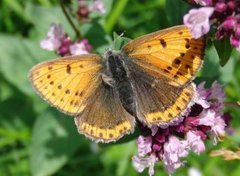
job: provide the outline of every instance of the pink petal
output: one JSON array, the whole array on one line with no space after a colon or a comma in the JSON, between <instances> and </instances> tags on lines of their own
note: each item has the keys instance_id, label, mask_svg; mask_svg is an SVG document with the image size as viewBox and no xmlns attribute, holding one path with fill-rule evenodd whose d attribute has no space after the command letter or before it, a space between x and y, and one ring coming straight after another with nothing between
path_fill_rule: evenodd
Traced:
<instances>
[{"instance_id":1,"label":"pink petal","mask_svg":"<svg viewBox=\"0 0 240 176\"><path fill-rule=\"evenodd\" d=\"M199 154L205 150L205 146L202 140L201 141L201 136L200 136L195 133L191 131L187 132L187 140L189 144L190 145L192 150L196 153Z\"/></svg>"},{"instance_id":2,"label":"pink petal","mask_svg":"<svg viewBox=\"0 0 240 176\"><path fill-rule=\"evenodd\" d=\"M89 8L90 11L97 11L103 14L107 12L106 11L104 4L102 0L96 0L93 2L94 3L90 5Z\"/></svg>"},{"instance_id":3,"label":"pink petal","mask_svg":"<svg viewBox=\"0 0 240 176\"><path fill-rule=\"evenodd\" d=\"M189 13L184 16L184 24L190 29L191 33L194 38L198 38L202 36L207 33L210 29L210 25L209 20L210 16L213 14L214 10L214 8L212 7L204 7L197 9L193 9L189 11Z\"/></svg>"},{"instance_id":4,"label":"pink petal","mask_svg":"<svg viewBox=\"0 0 240 176\"><path fill-rule=\"evenodd\" d=\"M47 37L40 42L40 44L41 48L51 51L56 50L60 47L63 39L64 39L65 35L63 28L60 24L52 24L49 29L48 34L47 32Z\"/></svg>"},{"instance_id":5,"label":"pink petal","mask_svg":"<svg viewBox=\"0 0 240 176\"><path fill-rule=\"evenodd\" d=\"M152 151L152 138L150 135L146 137L142 136L139 136L137 141L138 147L138 155L141 157L143 157Z\"/></svg>"},{"instance_id":6,"label":"pink petal","mask_svg":"<svg viewBox=\"0 0 240 176\"><path fill-rule=\"evenodd\" d=\"M203 6L208 6L212 4L212 0L193 0L198 4L199 4Z\"/></svg>"},{"instance_id":7,"label":"pink petal","mask_svg":"<svg viewBox=\"0 0 240 176\"><path fill-rule=\"evenodd\" d=\"M70 46L70 51L71 55L77 55L84 54L88 54L89 52L92 48L91 46L86 39L83 39L82 41L75 43Z\"/></svg>"}]
</instances>

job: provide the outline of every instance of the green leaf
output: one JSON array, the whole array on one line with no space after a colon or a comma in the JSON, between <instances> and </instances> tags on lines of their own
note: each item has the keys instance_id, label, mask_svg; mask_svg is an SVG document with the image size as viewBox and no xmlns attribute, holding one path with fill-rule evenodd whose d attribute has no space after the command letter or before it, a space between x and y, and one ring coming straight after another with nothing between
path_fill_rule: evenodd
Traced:
<instances>
[{"instance_id":1,"label":"green leaf","mask_svg":"<svg viewBox=\"0 0 240 176\"><path fill-rule=\"evenodd\" d=\"M47 58L52 58L49 56L54 55L49 52L44 52L39 46L39 45L38 41L31 41L23 39L23 38L4 35L0 35L0 51L1 55L0 60L0 70L5 78L23 92L28 95L32 95L33 93L30 83L28 79L28 73L32 66Z\"/></svg>"},{"instance_id":2,"label":"green leaf","mask_svg":"<svg viewBox=\"0 0 240 176\"><path fill-rule=\"evenodd\" d=\"M28 150L26 149L20 150L16 149L12 151L7 153L6 151L4 155L1 154L0 163L0 173L5 173L0 175L12 175L16 176L25 175L29 175L29 161L27 157L28 155Z\"/></svg>"},{"instance_id":3,"label":"green leaf","mask_svg":"<svg viewBox=\"0 0 240 176\"><path fill-rule=\"evenodd\" d=\"M11 36L0 34L0 51L1 55L0 60L0 70L5 78L11 83L20 89L20 90L28 95L32 95L33 93L30 83L28 79L28 73L32 66L42 61L54 58L56 56L53 52L45 51L40 48L40 40L45 37L49 28L50 24L54 22L63 24L65 30L73 33L73 32L67 21L59 8L50 8L34 6L29 4L26 8L26 16L30 22L34 25L32 32L31 39L29 40L16 36Z\"/></svg>"},{"instance_id":4,"label":"green leaf","mask_svg":"<svg viewBox=\"0 0 240 176\"><path fill-rule=\"evenodd\" d=\"M116 50L122 50L120 49L132 39L130 39L125 37L121 37L123 36L117 34L117 33L114 32L113 35L113 44L112 48Z\"/></svg>"},{"instance_id":5,"label":"green leaf","mask_svg":"<svg viewBox=\"0 0 240 176\"><path fill-rule=\"evenodd\" d=\"M18 14L19 16L24 17L24 13L23 12L24 10L20 2L15 0L3 0L8 9L12 9L10 10Z\"/></svg>"},{"instance_id":6,"label":"green leaf","mask_svg":"<svg viewBox=\"0 0 240 176\"><path fill-rule=\"evenodd\" d=\"M231 55L233 48L230 44L230 43L229 39L224 39L220 40L215 40L214 43L215 47L219 57L220 61L220 65L223 66L227 63Z\"/></svg>"},{"instance_id":7,"label":"green leaf","mask_svg":"<svg viewBox=\"0 0 240 176\"><path fill-rule=\"evenodd\" d=\"M38 38L38 40L39 40L45 37L49 29L50 25L54 23L58 24L62 24L65 31L71 36L75 35L73 30L69 24L66 18L62 12L60 7L51 7L51 8L29 5L27 8L26 17L27 15L28 21L29 21L34 25L34 29L32 33L32 38ZM37 31L37 35L36 37L36 33Z\"/></svg>"},{"instance_id":8,"label":"green leaf","mask_svg":"<svg viewBox=\"0 0 240 176\"><path fill-rule=\"evenodd\" d=\"M235 67L234 59L232 58L230 58L228 62L222 67L221 66L220 73L220 78L219 78L224 84L228 84L229 82L234 81L232 80L237 78L235 77L234 76L234 65Z\"/></svg>"},{"instance_id":9,"label":"green leaf","mask_svg":"<svg viewBox=\"0 0 240 176\"><path fill-rule=\"evenodd\" d=\"M73 154L80 146L85 141L84 137L79 135L76 128L74 124L74 119L66 116L61 113L56 111L49 108L38 117L37 121L34 126L32 138L32 142L30 154L30 164L32 175L37 176L42 176L49 175L53 174L60 169L63 165L67 163L69 159Z\"/></svg>"},{"instance_id":10,"label":"green leaf","mask_svg":"<svg viewBox=\"0 0 240 176\"><path fill-rule=\"evenodd\" d=\"M202 72L201 76L210 78L214 78L215 76L215 78L219 76L219 70L218 57L215 47L210 43L208 43L208 47L206 48L205 53L204 63L203 67L201 71L202 71L201 74Z\"/></svg>"},{"instance_id":11,"label":"green leaf","mask_svg":"<svg viewBox=\"0 0 240 176\"><path fill-rule=\"evenodd\" d=\"M218 62L218 56L215 47L209 42L207 46L208 46L205 51L204 63L200 73L200 77L198 77L193 81L196 82L198 84L203 81L205 81L207 87L211 85L213 81L217 80L219 78L220 74L220 66Z\"/></svg>"},{"instance_id":12,"label":"green leaf","mask_svg":"<svg viewBox=\"0 0 240 176\"><path fill-rule=\"evenodd\" d=\"M119 0L118 2L117 0L111 12L108 16L105 24L105 31L108 33L110 33L119 19L119 18L123 12L125 8L126 7L129 0Z\"/></svg>"},{"instance_id":13,"label":"green leaf","mask_svg":"<svg viewBox=\"0 0 240 176\"><path fill-rule=\"evenodd\" d=\"M172 26L178 24L182 24L183 22L183 18L184 14L186 14L189 7L187 3L181 0L175 1L177 0L167 0L166 3L166 13L168 21L171 27Z\"/></svg>"},{"instance_id":14,"label":"green leaf","mask_svg":"<svg viewBox=\"0 0 240 176\"><path fill-rule=\"evenodd\" d=\"M207 81L207 83L211 83L215 80L219 80L221 82L225 84L227 84L233 80L234 64L233 59L232 59L226 64L222 67L219 64L219 56L217 51L215 47L212 42L208 42L208 46L205 52L205 56L204 61L205 61L203 67L201 71L201 79L205 81Z\"/></svg>"},{"instance_id":15,"label":"green leaf","mask_svg":"<svg viewBox=\"0 0 240 176\"><path fill-rule=\"evenodd\" d=\"M127 166L133 167L132 166L130 162L131 161L130 158L132 157L136 150L136 142L134 141L131 142L127 143L124 144L106 147L106 149L102 155L101 158L104 165L107 170L112 170L110 169L114 168L115 175L119 176L128 175L127 170Z\"/></svg>"},{"instance_id":16,"label":"green leaf","mask_svg":"<svg viewBox=\"0 0 240 176\"><path fill-rule=\"evenodd\" d=\"M101 47L105 45L105 47L108 43L106 39L106 35L103 28L99 22L97 21L93 21L90 23L86 23L81 26L81 34L88 39L91 45L93 45L94 49L97 50Z\"/></svg>"},{"instance_id":17,"label":"green leaf","mask_svg":"<svg viewBox=\"0 0 240 176\"><path fill-rule=\"evenodd\" d=\"M0 74L0 102L1 102L7 99L13 95L13 90L12 90L10 85L6 82L2 76Z\"/></svg>"}]
</instances>

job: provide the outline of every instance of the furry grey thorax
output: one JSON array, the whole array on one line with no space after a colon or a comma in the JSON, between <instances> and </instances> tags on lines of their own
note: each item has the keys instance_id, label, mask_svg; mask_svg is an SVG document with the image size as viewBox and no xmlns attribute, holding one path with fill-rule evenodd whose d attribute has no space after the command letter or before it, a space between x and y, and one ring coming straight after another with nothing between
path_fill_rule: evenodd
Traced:
<instances>
[{"instance_id":1,"label":"furry grey thorax","mask_svg":"<svg viewBox=\"0 0 240 176\"><path fill-rule=\"evenodd\" d=\"M109 86L117 91L118 93L119 98L122 104L126 111L128 111L131 115L136 116L136 105L135 96L132 85L130 79L130 77L128 69L125 63L126 56L124 54L120 53L113 53L112 51L108 51L105 57L105 67L106 73L103 73L103 81L105 82L106 86Z\"/></svg>"}]
</instances>

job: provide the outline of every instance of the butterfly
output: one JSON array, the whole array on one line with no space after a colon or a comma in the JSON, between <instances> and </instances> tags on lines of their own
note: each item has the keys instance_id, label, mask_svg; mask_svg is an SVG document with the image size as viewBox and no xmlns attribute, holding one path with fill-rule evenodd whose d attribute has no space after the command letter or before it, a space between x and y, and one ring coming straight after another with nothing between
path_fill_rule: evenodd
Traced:
<instances>
[{"instance_id":1,"label":"butterfly","mask_svg":"<svg viewBox=\"0 0 240 176\"><path fill-rule=\"evenodd\" d=\"M180 25L145 35L130 41L119 51L109 50L102 56L94 54L87 54L65 57L41 63L33 67L29 73L29 77L33 87L40 96L49 103L61 111L69 115L74 116L75 123L80 133L97 142L110 142L118 140L121 137L134 131L136 121L140 121L150 127L157 125L164 126L179 118L193 102L195 95L195 87L192 81L203 63L203 55L205 46L205 42L204 38L194 39L187 27Z\"/></svg>"}]
</instances>

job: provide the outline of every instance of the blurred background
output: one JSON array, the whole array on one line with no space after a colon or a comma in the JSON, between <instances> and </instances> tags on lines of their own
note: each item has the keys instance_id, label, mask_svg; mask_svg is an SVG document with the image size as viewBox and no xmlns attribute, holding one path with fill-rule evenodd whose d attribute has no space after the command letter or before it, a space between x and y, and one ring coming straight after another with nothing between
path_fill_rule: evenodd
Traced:
<instances>
[{"instance_id":1,"label":"blurred background","mask_svg":"<svg viewBox=\"0 0 240 176\"><path fill-rule=\"evenodd\" d=\"M135 171L131 163L131 157L138 152L135 139L128 141L124 140L120 143L105 145L93 143L82 135L78 134L72 117L68 117L51 107L33 92L28 77L28 73L31 67L40 62L58 57L56 53L47 51L40 48L40 41L46 37L49 27L53 23L61 23L70 37L74 37L75 33L69 24L60 7L58 0L0 0L0 7L0 176L23 176L28 175L41 176L54 175L63 176L96 175L100 176L148 175L146 169L141 175ZM102 14L91 14L86 21L76 17L73 21L84 37L88 39L93 48L93 52L102 52L111 45L113 32L120 34L124 32L124 36L132 38L178 24L182 24L182 17L190 8L186 2L182 0L108 0L103 0L106 12ZM189 175L189 169L196 168L205 176L226 176L240 176L240 160L226 161L219 157L210 157L209 152L216 149L224 148L235 149L239 147L240 141L240 108L231 107L224 110L232 116L230 124L234 129L234 134L227 137L215 147L209 142L206 152L200 155L192 154L186 160L186 164L173 175L178 176ZM236 51L232 52L231 57L227 64L222 68L219 63L219 58L213 45L209 42L206 50L205 63L201 72L196 80L198 82L204 80L209 83L216 79L223 85L226 93L226 102L235 102L240 100L240 55ZM161 164L155 166L155 172L157 176L167 176ZM77 12L78 4L77 0L72 0L71 8L73 16Z\"/></svg>"}]
</instances>

